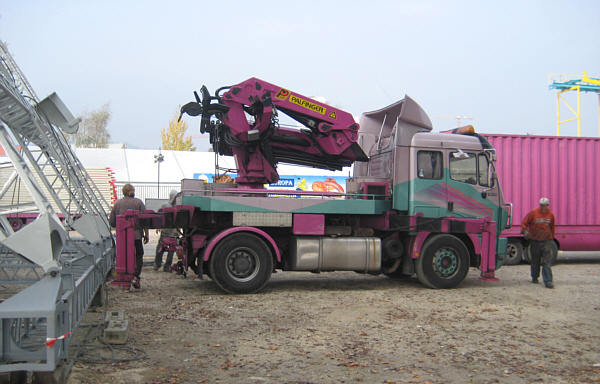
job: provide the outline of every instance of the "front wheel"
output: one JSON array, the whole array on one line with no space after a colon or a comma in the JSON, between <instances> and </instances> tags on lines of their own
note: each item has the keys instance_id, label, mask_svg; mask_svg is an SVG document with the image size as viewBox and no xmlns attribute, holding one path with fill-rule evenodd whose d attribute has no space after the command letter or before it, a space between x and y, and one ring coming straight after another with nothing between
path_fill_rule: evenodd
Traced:
<instances>
[{"instance_id":1,"label":"front wheel","mask_svg":"<svg viewBox=\"0 0 600 384\"><path fill-rule=\"evenodd\" d=\"M456 286L462 282L467 276L469 269L469 256L467 248L459 239L452 235L444 234L431 237L425 242L422 248L420 257L415 260L415 268L418 279L424 285L430 288L438 289L451 288Z\"/></svg>"},{"instance_id":2,"label":"front wheel","mask_svg":"<svg viewBox=\"0 0 600 384\"><path fill-rule=\"evenodd\" d=\"M273 259L270 249L261 238L249 233L235 233L226 237L219 242L210 256L209 265L210 276L221 289L227 292L235 294L245 294L258 292L266 285L271 275L273 267Z\"/></svg>"}]
</instances>

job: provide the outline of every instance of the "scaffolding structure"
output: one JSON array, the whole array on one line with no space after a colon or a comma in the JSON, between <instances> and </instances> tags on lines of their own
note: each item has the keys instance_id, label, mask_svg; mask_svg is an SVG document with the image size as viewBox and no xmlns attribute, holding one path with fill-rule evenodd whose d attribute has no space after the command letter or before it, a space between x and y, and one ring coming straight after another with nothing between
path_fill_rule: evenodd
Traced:
<instances>
[{"instance_id":1,"label":"scaffolding structure","mask_svg":"<svg viewBox=\"0 0 600 384\"><path fill-rule=\"evenodd\" d=\"M592 92L598 94L598 112L599 138L600 136L600 78L596 78L588 77L586 72L583 72L583 76L568 75L560 74L549 74L549 90L557 89L557 135L560 136L560 132L561 124L573 121L577 121L577 136L581 137L581 92ZM574 109L563 96L564 92L577 91L577 104ZM572 113L571 118L561 119L561 100Z\"/></svg>"},{"instance_id":2,"label":"scaffolding structure","mask_svg":"<svg viewBox=\"0 0 600 384\"><path fill-rule=\"evenodd\" d=\"M111 233L105 208L108 204L70 147L65 135L77 132L79 120L73 117L61 100L55 93L40 101L12 58L5 44L0 41L0 142L9 160L0 162L0 283L24 286L22 290L0 303L0 373L19 374L30 372L35 375L54 371L65 362L68 356L69 340L93 301L101 302L103 285L114 264L114 238ZM34 219L25 226L15 226L17 215L33 215Z\"/></svg>"}]
</instances>

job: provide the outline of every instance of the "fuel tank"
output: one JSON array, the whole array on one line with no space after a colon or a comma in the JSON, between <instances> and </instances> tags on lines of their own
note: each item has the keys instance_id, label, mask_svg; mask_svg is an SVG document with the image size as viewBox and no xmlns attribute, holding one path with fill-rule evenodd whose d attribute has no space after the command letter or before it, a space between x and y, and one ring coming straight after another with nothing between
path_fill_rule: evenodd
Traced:
<instances>
[{"instance_id":1,"label":"fuel tank","mask_svg":"<svg viewBox=\"0 0 600 384\"><path fill-rule=\"evenodd\" d=\"M310 271L314 272L344 270L342 271L374 272L381 271L381 239L374 237L338 237L296 236L291 239L290 249L290 269L294 271Z\"/></svg>"}]
</instances>

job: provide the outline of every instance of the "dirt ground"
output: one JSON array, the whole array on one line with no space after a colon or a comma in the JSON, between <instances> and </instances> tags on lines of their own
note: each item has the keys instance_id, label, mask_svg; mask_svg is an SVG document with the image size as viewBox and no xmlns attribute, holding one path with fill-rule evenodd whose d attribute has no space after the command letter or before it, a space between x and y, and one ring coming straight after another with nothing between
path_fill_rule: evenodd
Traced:
<instances>
[{"instance_id":1,"label":"dirt ground","mask_svg":"<svg viewBox=\"0 0 600 384\"><path fill-rule=\"evenodd\" d=\"M262 293L250 295L226 295L209 279L202 281L192 274L185 278L145 266L142 275L142 290L126 293L114 286L107 286L108 298L105 307L91 310L78 330L70 345L71 354L79 351L82 355L76 360L66 383L287 383L291 384L332 383L600 383L600 258L561 261L553 268L556 288L550 289L529 283L529 265L503 267L497 273L500 282L490 283L478 280L479 272L473 268L459 288L448 290L425 289L415 277L403 280L345 272L315 274L294 272L277 272ZM113 352L98 341L103 329L90 326L101 322L103 311L123 310L131 328L126 343ZM146 247L146 263L153 261L153 243ZM79 349L76 340L87 338Z\"/></svg>"}]
</instances>

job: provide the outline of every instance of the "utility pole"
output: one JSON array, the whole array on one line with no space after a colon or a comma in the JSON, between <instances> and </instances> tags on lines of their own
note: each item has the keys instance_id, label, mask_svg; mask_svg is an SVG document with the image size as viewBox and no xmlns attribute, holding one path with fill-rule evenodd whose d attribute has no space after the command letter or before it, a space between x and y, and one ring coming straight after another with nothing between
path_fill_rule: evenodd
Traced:
<instances>
[{"instance_id":1,"label":"utility pole","mask_svg":"<svg viewBox=\"0 0 600 384\"><path fill-rule=\"evenodd\" d=\"M154 163L158 163L158 170L157 195L157 199L160 199L160 163L164 161L164 157L161 152L161 147L159 147L159 151L158 155L154 155L155 161L154 159Z\"/></svg>"}]
</instances>

